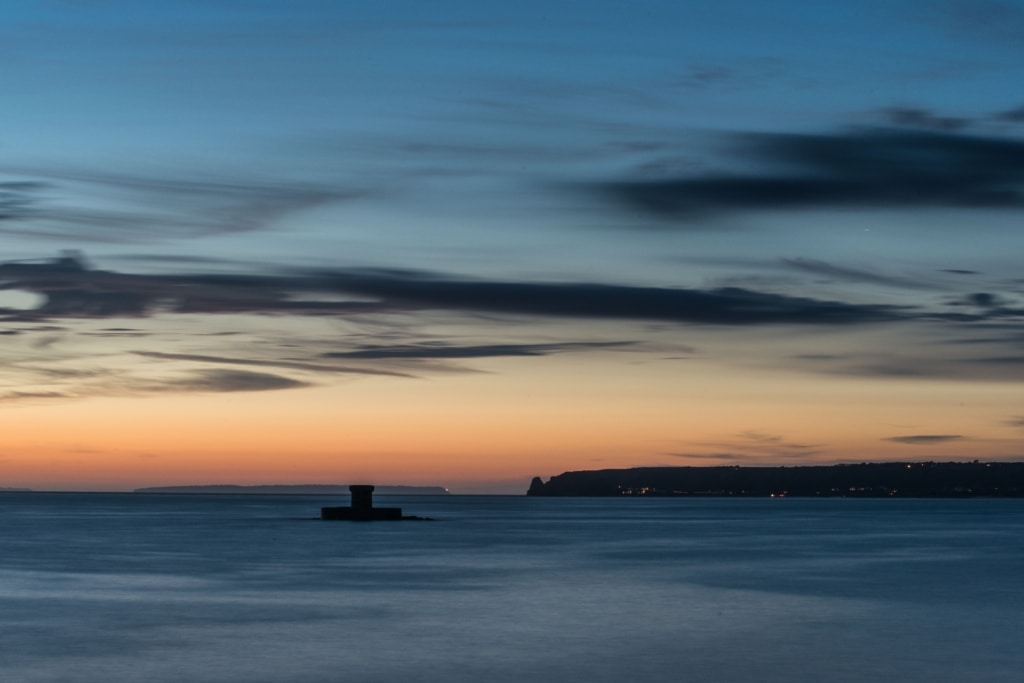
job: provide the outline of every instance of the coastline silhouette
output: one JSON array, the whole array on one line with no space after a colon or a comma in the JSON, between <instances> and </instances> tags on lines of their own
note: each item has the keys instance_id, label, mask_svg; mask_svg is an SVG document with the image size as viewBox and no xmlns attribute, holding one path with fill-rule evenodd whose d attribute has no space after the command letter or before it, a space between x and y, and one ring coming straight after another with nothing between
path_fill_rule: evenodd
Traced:
<instances>
[{"instance_id":1,"label":"coastline silhouette","mask_svg":"<svg viewBox=\"0 0 1024 683\"><path fill-rule=\"evenodd\" d=\"M678 467L654 467L566 472L553 477L546 483L539 477L534 478L527 492L528 496L679 496L764 497L768 496L911 498L1024 497L1024 462L912 462L868 463L822 466L756 467L744 466Z\"/></svg>"}]
</instances>

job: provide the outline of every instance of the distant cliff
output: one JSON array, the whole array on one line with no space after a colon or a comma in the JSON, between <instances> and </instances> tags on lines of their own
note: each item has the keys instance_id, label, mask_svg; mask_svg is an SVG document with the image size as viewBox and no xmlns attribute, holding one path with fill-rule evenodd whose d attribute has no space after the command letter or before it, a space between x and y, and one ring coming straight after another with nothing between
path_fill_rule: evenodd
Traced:
<instances>
[{"instance_id":1,"label":"distant cliff","mask_svg":"<svg viewBox=\"0 0 1024 683\"><path fill-rule=\"evenodd\" d=\"M152 487L136 489L134 493L187 493L232 494L294 494L317 495L350 495L348 485L255 485L251 486L233 485L194 485L190 486L174 486ZM382 495L448 495L449 491L445 487L433 486L375 486L375 494Z\"/></svg>"},{"instance_id":2,"label":"distant cliff","mask_svg":"<svg viewBox=\"0 0 1024 683\"><path fill-rule=\"evenodd\" d=\"M722 466L712 467L660 467L568 472L552 477L546 484L538 477L533 479L527 496L691 496L748 497L781 496L838 497L1024 497L1024 463L978 463L898 462L819 466L763 467Z\"/></svg>"}]
</instances>

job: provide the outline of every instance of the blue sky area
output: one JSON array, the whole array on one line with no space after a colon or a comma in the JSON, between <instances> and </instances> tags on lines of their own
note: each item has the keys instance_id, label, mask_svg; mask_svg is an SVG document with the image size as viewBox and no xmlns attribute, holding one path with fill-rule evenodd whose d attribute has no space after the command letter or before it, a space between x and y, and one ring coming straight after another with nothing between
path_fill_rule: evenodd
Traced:
<instances>
[{"instance_id":1,"label":"blue sky area","mask_svg":"<svg viewBox=\"0 0 1024 683\"><path fill-rule=\"evenodd\" d=\"M867 428L875 440L920 436L919 447L978 441L995 457L1016 456L1024 411L1007 390L1024 377L1024 93L1024 3L995 0L815 2L391 2L176 0L42 0L5 2L0 25L0 89L4 101L0 148L0 313L5 403L37 405L121 394L274 390L321 384L356 362L360 372L428 377L439 383L456 370L505 374L487 360L515 357L605 357L616 377L634 363L683 358L714 365L739 395L816 376L834 382L821 396L840 397L865 381L898 387L911 405L939 382L958 382L979 395L998 385L1000 401L962 427L911 420ZM45 374L40 361L105 368L106 377ZM738 450L686 447L681 451L729 460ZM738 416L734 435L775 432ZM661 446L629 464L664 462ZM825 446L814 450L820 460L850 458ZM214 340L229 331L245 335L245 345ZM149 376L156 364L179 375ZM317 327L337 321L331 340Z\"/></svg>"}]
</instances>

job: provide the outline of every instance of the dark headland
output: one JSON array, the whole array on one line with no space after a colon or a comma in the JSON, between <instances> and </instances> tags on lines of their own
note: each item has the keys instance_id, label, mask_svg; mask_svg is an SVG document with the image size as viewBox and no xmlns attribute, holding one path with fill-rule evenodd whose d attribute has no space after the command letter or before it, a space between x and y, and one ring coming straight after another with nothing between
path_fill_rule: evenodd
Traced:
<instances>
[{"instance_id":1,"label":"dark headland","mask_svg":"<svg viewBox=\"0 0 1024 683\"><path fill-rule=\"evenodd\" d=\"M985 463L975 462L906 462L850 464L823 466L759 467L735 466L691 467L651 467L568 472L552 477L546 484L538 477L534 478L527 493L531 496L652 496L759 497L769 496L907 498L1024 497L1024 462L999 462Z\"/></svg>"}]
</instances>

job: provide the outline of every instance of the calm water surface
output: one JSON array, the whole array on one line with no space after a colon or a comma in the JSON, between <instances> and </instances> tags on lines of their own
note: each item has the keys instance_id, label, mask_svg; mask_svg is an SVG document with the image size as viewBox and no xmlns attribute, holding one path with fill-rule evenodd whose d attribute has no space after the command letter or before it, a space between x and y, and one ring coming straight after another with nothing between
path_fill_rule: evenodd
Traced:
<instances>
[{"instance_id":1,"label":"calm water surface","mask_svg":"<svg viewBox=\"0 0 1024 683\"><path fill-rule=\"evenodd\" d=\"M438 521L390 523L319 522L318 507L346 502L323 496L260 496L0 493L0 681L63 683L102 681L300 682L637 681L1022 681L1024 663L1024 500L538 499L522 497L377 497L377 501Z\"/></svg>"}]
</instances>

